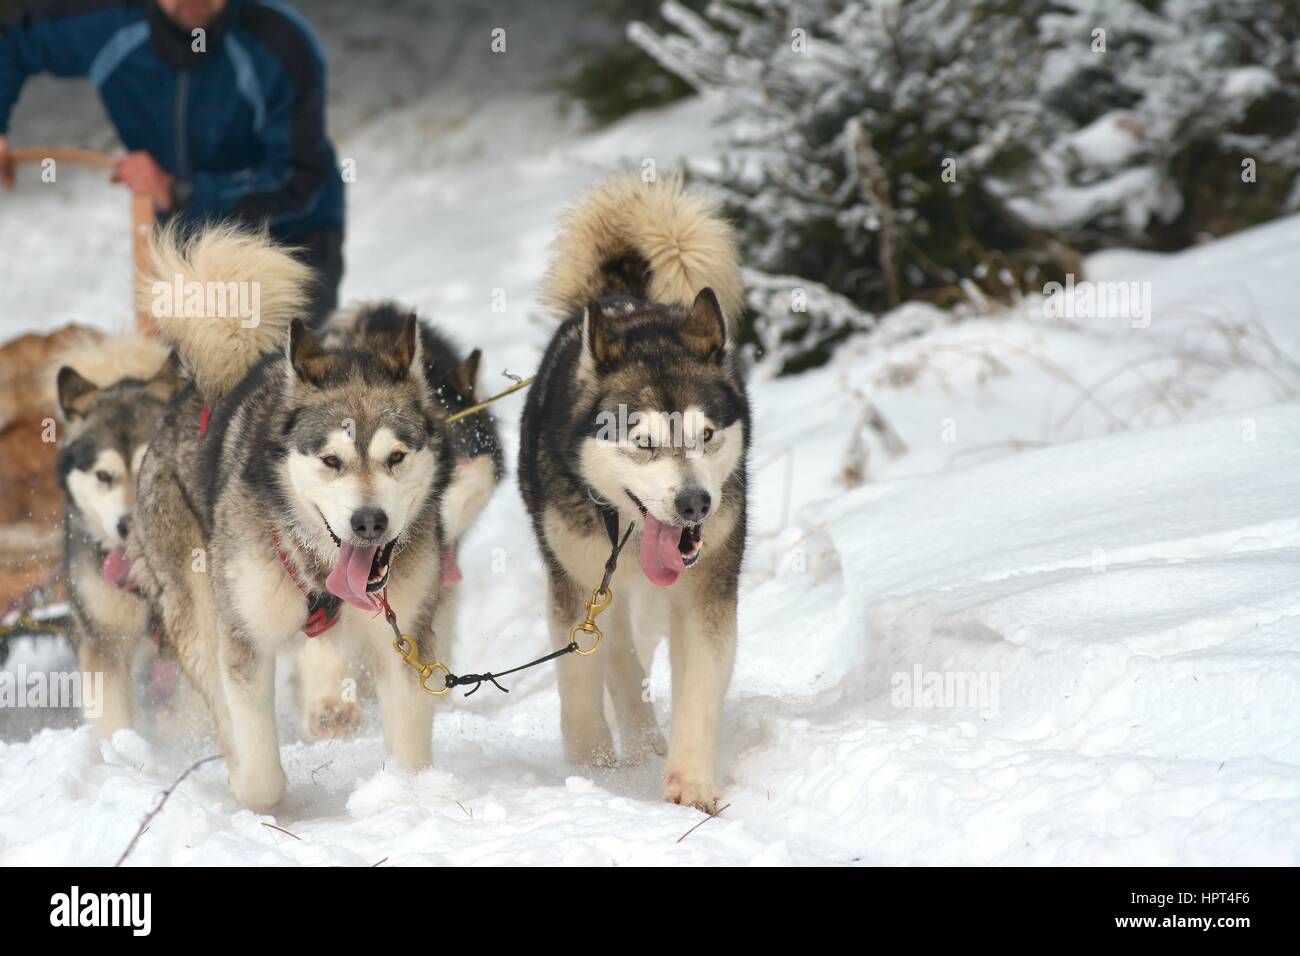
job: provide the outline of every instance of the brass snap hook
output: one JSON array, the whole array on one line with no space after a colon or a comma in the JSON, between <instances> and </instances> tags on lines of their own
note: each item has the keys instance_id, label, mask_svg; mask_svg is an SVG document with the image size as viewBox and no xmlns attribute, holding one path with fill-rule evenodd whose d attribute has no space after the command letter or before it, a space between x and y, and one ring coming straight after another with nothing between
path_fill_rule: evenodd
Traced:
<instances>
[{"instance_id":1,"label":"brass snap hook","mask_svg":"<svg viewBox=\"0 0 1300 956\"><path fill-rule=\"evenodd\" d=\"M595 622L596 616L607 608L612 601L612 588L604 587L599 587L592 592L592 597L585 603L586 615L583 621L574 625L570 632L570 642L576 645L578 633L595 634L596 640L589 649L584 650L579 646L575 652L581 656L589 656L595 653L603 641L603 633Z\"/></svg>"},{"instance_id":2,"label":"brass snap hook","mask_svg":"<svg viewBox=\"0 0 1300 956\"><path fill-rule=\"evenodd\" d=\"M595 635L595 642L590 648L585 650L578 646L574 652L581 656L589 656L597 651L603 640L603 633L594 622L589 619L572 626L570 633L570 642L577 645L577 636L579 632Z\"/></svg>"},{"instance_id":3,"label":"brass snap hook","mask_svg":"<svg viewBox=\"0 0 1300 956\"><path fill-rule=\"evenodd\" d=\"M422 690L433 696L442 696L448 694L451 688L445 684L445 677L450 674L449 668L440 662L435 662L423 667L420 671L419 685ZM444 684L441 688L430 687L427 682L439 669L443 672Z\"/></svg>"},{"instance_id":4,"label":"brass snap hook","mask_svg":"<svg viewBox=\"0 0 1300 956\"><path fill-rule=\"evenodd\" d=\"M419 656L417 643L408 635L401 635L393 640L393 647L402 657L406 664L416 670L419 676L419 686L425 692L434 696L442 696L448 693L451 688L445 685L439 689L428 686L428 680L440 669L446 677L451 672L442 662L424 663Z\"/></svg>"},{"instance_id":5,"label":"brass snap hook","mask_svg":"<svg viewBox=\"0 0 1300 956\"><path fill-rule=\"evenodd\" d=\"M407 635L400 635L393 640L393 647L399 654L407 664L417 668L421 666L419 661L417 648L413 639Z\"/></svg>"},{"instance_id":6,"label":"brass snap hook","mask_svg":"<svg viewBox=\"0 0 1300 956\"><path fill-rule=\"evenodd\" d=\"M591 598L586 604L588 611L588 621L594 620L595 616L603 611L609 606L612 601L612 588L598 588L593 593Z\"/></svg>"}]
</instances>

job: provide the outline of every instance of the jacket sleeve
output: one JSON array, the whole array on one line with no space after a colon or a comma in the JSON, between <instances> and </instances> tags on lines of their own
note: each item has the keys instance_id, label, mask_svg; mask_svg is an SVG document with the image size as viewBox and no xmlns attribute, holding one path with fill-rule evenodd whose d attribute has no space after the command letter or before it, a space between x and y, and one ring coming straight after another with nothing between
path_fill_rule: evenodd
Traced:
<instances>
[{"instance_id":1,"label":"jacket sleeve","mask_svg":"<svg viewBox=\"0 0 1300 956\"><path fill-rule=\"evenodd\" d=\"M97 7L87 3L48 3L40 7L25 10L9 23L0 27L0 135L7 133L10 114L28 77L35 74L48 73L64 77L88 77L100 53L119 30L140 19L128 5L101 5Z\"/></svg>"},{"instance_id":2,"label":"jacket sleeve","mask_svg":"<svg viewBox=\"0 0 1300 956\"><path fill-rule=\"evenodd\" d=\"M187 211L200 217L239 218L253 224L276 224L310 212L328 177L338 175L325 131L325 79L323 62L316 54L311 40L299 26L282 18L256 24L262 29L258 38L281 65L267 90L265 104L255 132L264 145L265 157L257 167L226 173L196 172L177 198L187 203Z\"/></svg>"}]
</instances>

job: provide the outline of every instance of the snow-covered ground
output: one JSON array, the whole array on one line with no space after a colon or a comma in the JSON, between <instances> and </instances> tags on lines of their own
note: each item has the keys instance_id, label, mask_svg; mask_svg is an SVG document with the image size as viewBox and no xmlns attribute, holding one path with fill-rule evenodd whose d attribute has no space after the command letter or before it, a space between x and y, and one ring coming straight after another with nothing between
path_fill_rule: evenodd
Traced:
<instances>
[{"instance_id":1,"label":"snow-covered ground","mask_svg":"<svg viewBox=\"0 0 1300 956\"><path fill-rule=\"evenodd\" d=\"M1108 252L1089 261L1091 279L1150 282L1150 326L1136 329L1127 316L1051 317L1040 299L958 320L921 306L904 307L821 369L783 380L755 368L754 529L742 585L740 650L722 727L723 813L678 842L702 816L659 801L663 763L590 772L563 764L554 674L540 669L506 682L512 693L444 699L434 728L436 768L411 778L386 767L375 721L353 741L300 741L286 700L283 716L290 795L274 817L238 809L219 761L197 770L175 793L130 858L139 864L856 863L1300 863L1300 409L1296 385L1299 218L1287 219L1172 257ZM340 154L356 159L344 298L403 297L485 355L489 386L531 369L548 335L532 301L556 213L602 170L653 158L661 167L712 151L718 111L695 100L588 135L544 91L464 82L483 69L462 53L441 93L420 93L398 61L386 83L403 89L386 109L356 70L342 94ZM210 741L163 742L128 731L103 744L57 715L0 722L0 864L112 863L175 775L214 748ZM128 322L123 196L87 178L0 198L0 338L71 319L111 328ZM546 647L543 579L517 491L507 482L467 541L454 666L470 670L524 660ZM72 659L52 641L17 645L8 668L69 668ZM655 653L651 687L664 724L670 690L665 648ZM499 411L508 446L517 438L518 399ZM873 406L897 440L865 424Z\"/></svg>"}]
</instances>

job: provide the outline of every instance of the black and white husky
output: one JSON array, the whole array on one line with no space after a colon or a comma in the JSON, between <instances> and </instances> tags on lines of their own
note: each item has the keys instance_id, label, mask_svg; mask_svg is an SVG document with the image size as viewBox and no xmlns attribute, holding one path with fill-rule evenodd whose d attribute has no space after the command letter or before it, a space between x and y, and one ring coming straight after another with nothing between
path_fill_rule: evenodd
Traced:
<instances>
[{"instance_id":1,"label":"black and white husky","mask_svg":"<svg viewBox=\"0 0 1300 956\"><path fill-rule=\"evenodd\" d=\"M519 467L522 493L549 570L549 622L555 645L567 644L610 551L609 517L622 529L637 525L631 543L640 561L623 560L613 581L611 638L600 653L586 659L568 655L560 665L561 721L567 756L575 762L604 763L614 759L613 736L604 715L604 691L608 689L618 723L624 761L664 747L651 708L643 699L644 671L630 636L633 606L639 621L667 617L672 671L672 716L664 798L711 812L717 807L716 752L722 701L730 677L737 635L737 583L745 546L749 408L745 385L733 352L734 328L744 302L734 236L709 198L684 190L679 180L648 184L633 176L617 176L594 189L571 209L561 226L544 292L545 301L566 317L545 353L523 413Z\"/></svg>"},{"instance_id":2,"label":"black and white husky","mask_svg":"<svg viewBox=\"0 0 1300 956\"><path fill-rule=\"evenodd\" d=\"M162 339L175 349L191 381L172 401L144 459L129 549L141 588L153 604L161 629L214 713L235 797L248 808L272 808L285 792L274 708L275 652L302 642L305 623L331 623L331 637L370 649L387 750L405 770L430 764L433 701L392 647L393 635L374 603L382 592L426 661L436 660L432 638L440 614L445 536L440 505L456 465L444 412L432 394L423 371L417 321L407 316L397 334L337 348L323 347L302 324L311 272L264 236L216 226L186 240L167 230L154 237L150 272L140 280L140 303L152 309ZM206 307L225 289L259 305L257 316L230 316ZM159 309L157 298L174 288L195 291L194 303Z\"/></svg>"},{"instance_id":3,"label":"black and white husky","mask_svg":"<svg viewBox=\"0 0 1300 956\"><path fill-rule=\"evenodd\" d=\"M137 474L166 405L179 384L165 348L155 341L137 337L124 337L62 353L56 379L57 397L63 421L58 467L65 500L64 531L64 569L73 621L73 635L83 672L103 675L102 698L88 703L87 717L103 738L132 725L134 708L133 663L150 645L149 607L130 587L125 545L135 506Z\"/></svg>"}]
</instances>

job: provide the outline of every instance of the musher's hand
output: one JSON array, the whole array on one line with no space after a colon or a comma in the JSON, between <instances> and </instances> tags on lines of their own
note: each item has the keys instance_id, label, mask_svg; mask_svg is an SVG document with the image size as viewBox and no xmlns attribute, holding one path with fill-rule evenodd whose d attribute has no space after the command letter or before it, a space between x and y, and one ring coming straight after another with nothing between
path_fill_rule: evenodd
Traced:
<instances>
[{"instance_id":1,"label":"musher's hand","mask_svg":"<svg viewBox=\"0 0 1300 956\"><path fill-rule=\"evenodd\" d=\"M161 168L147 151L139 150L127 155L117 163L113 170L112 181L126 184L133 192L147 194L151 196L157 209L164 212L169 211L173 204L172 190L174 177Z\"/></svg>"}]
</instances>

